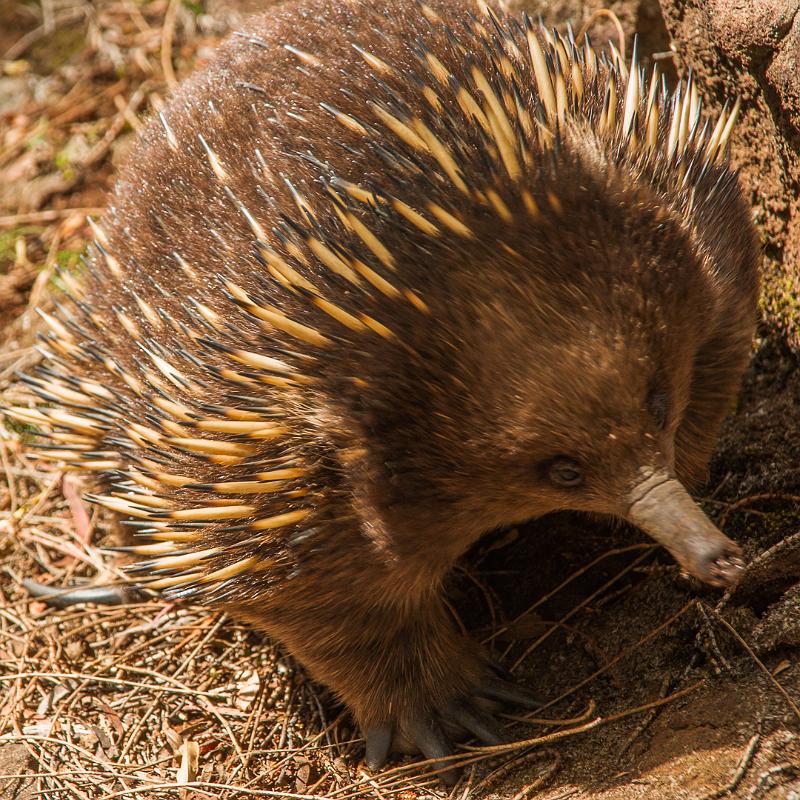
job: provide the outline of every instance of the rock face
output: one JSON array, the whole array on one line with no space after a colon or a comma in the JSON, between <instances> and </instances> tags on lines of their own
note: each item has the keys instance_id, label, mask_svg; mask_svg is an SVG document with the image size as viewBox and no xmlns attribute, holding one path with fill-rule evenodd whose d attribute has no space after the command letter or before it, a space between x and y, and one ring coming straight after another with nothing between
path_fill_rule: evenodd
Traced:
<instances>
[{"instance_id":1,"label":"rock face","mask_svg":"<svg viewBox=\"0 0 800 800\"><path fill-rule=\"evenodd\" d=\"M769 329L783 338L796 351L800 350L800 2L790 0L660 0L663 16L679 57L678 65L681 73L691 67L702 82L706 102L740 93L744 104L732 146L733 161L740 166L743 185L754 207L754 217L765 253L762 310Z\"/></svg>"}]
</instances>

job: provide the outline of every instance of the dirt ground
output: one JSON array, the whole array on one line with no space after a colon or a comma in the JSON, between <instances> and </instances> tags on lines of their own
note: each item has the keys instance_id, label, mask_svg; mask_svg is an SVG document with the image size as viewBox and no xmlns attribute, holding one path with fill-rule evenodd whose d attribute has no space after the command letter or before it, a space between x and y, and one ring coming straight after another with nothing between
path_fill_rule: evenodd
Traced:
<instances>
[{"instance_id":1,"label":"dirt ground","mask_svg":"<svg viewBox=\"0 0 800 800\"><path fill-rule=\"evenodd\" d=\"M526 800L800 799L800 373L797 364L800 285L797 281L800 114L800 16L791 3L624 1L610 4L627 37L640 30L640 53L653 54L671 80L692 67L712 108L737 89L744 96L742 123L732 146L765 248L763 318L739 403L724 430L701 501L708 514L745 549L749 564L739 588L724 595L681 576L670 559L636 531L573 515L558 515L483 539L452 577L451 598L465 626L546 703L535 715L507 714L508 739L527 741L493 753L464 749L468 769L450 797ZM449 796L409 760L373 777L362 766L362 744L347 715L278 648L212 610L140 597L121 607L75 606L59 610L30 599L20 581L28 577L62 586L88 579L103 582L119 576L119 562L98 550L109 538L109 520L80 498L81 479L37 463L12 426L0 429L0 798L89 798L425 798ZM13 374L36 363L34 306L50 306L58 288L54 267L75 267L88 236L85 214L100 213L115 170L129 148L142 116L159 107L173 82L207 59L216 40L262 2L41 1L0 3L0 391L14 398ZM601 5L590 0L513 3L542 13L554 24L587 22ZM590 28L595 38L617 37L616 24L602 16Z\"/></svg>"}]
</instances>

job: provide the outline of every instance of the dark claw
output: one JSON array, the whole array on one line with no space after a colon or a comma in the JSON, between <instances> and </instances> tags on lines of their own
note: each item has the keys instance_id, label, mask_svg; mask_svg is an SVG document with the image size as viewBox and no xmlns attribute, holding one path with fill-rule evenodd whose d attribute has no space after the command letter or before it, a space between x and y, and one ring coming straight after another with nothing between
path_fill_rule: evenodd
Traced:
<instances>
[{"instance_id":1,"label":"dark claw","mask_svg":"<svg viewBox=\"0 0 800 800\"><path fill-rule=\"evenodd\" d=\"M366 744L365 760L368 768L372 771L380 769L386 762L388 758L392 742L393 734L392 726L388 723L368 729L365 734Z\"/></svg>"},{"instance_id":2,"label":"dark claw","mask_svg":"<svg viewBox=\"0 0 800 800\"><path fill-rule=\"evenodd\" d=\"M447 717L475 736L485 745L494 745L501 744L504 739L495 721L491 717L463 704L453 705Z\"/></svg>"},{"instance_id":3,"label":"dark claw","mask_svg":"<svg viewBox=\"0 0 800 800\"><path fill-rule=\"evenodd\" d=\"M443 759L452 754L452 749L450 743L442 732L437 722L432 719L415 719L407 723L405 731L422 753L428 759ZM456 768L448 768L436 773L442 781L448 786L454 785L460 777L460 770ZM434 770L440 770L448 764L445 760L434 766Z\"/></svg>"},{"instance_id":4,"label":"dark claw","mask_svg":"<svg viewBox=\"0 0 800 800\"><path fill-rule=\"evenodd\" d=\"M500 663L493 659L487 659L486 664L490 671L495 674L495 676L509 683L514 683L515 679L513 673Z\"/></svg>"},{"instance_id":5,"label":"dark claw","mask_svg":"<svg viewBox=\"0 0 800 800\"><path fill-rule=\"evenodd\" d=\"M122 586L102 586L72 587L61 589L26 579L22 581L23 586L31 596L40 599L47 604L59 608L64 608L77 604L92 603L102 605L123 605L130 602L132 596L130 588Z\"/></svg>"},{"instance_id":6,"label":"dark claw","mask_svg":"<svg viewBox=\"0 0 800 800\"><path fill-rule=\"evenodd\" d=\"M533 710L543 705L542 701L526 690L508 681L498 678L487 678L476 691L477 696L511 705L516 705L526 709Z\"/></svg>"}]
</instances>

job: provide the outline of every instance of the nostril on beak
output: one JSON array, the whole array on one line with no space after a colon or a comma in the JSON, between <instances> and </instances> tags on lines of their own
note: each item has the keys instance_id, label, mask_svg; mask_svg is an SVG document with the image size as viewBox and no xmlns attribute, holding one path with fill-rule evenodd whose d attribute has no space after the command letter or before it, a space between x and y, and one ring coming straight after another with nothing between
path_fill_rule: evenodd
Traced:
<instances>
[{"instance_id":1,"label":"nostril on beak","mask_svg":"<svg viewBox=\"0 0 800 800\"><path fill-rule=\"evenodd\" d=\"M705 575L697 575L711 585L721 587L733 585L737 582L745 565L741 550L737 545L732 542L717 541L710 547L706 553L699 556L698 565Z\"/></svg>"}]
</instances>

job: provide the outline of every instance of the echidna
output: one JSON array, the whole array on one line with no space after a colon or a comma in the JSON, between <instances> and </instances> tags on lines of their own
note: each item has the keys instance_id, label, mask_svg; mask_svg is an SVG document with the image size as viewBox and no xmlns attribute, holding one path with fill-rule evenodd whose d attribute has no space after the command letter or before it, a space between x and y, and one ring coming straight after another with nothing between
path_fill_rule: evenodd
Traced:
<instances>
[{"instance_id":1,"label":"echidna","mask_svg":"<svg viewBox=\"0 0 800 800\"><path fill-rule=\"evenodd\" d=\"M193 597L228 608L278 639L349 706L366 736L368 765L381 766L398 736L410 740L429 758L449 754L444 722L496 742L496 726L475 698L523 699L452 626L442 598L442 581L458 557L485 531L565 508L630 520L667 547L686 571L715 586L732 584L743 567L738 548L707 519L683 487L702 481L722 419L729 409L748 357L755 317L758 260L750 216L725 153L739 103L707 121L692 78L672 92L655 76L564 35L461 0L305 0L272 10L221 46L214 62L187 81L148 128L119 180L110 209L95 230L84 279L64 275L70 303L46 320L45 365L25 379L41 398L36 408L15 408L9 416L35 424L50 441L39 454L102 474L106 490L93 498L138 526L138 574L173 598Z\"/></svg>"}]
</instances>

